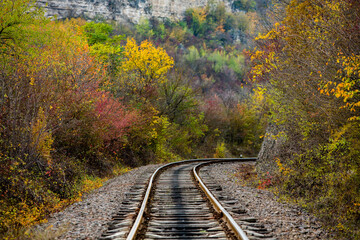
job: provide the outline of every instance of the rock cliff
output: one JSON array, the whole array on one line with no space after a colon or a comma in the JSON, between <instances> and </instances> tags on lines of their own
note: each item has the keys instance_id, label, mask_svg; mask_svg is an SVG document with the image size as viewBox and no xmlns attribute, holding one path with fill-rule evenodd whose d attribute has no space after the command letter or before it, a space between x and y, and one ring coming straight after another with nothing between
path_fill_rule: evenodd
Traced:
<instances>
[{"instance_id":1,"label":"rock cliff","mask_svg":"<svg viewBox=\"0 0 360 240\"><path fill-rule=\"evenodd\" d=\"M148 18L152 17L161 18L179 19L183 17L185 10L189 8L200 7L206 6L210 0L39 0L37 3L45 8L47 16L55 16L59 19L74 17L83 17L86 19L93 19L97 18L109 20L113 20L117 22L127 22L138 23L141 18ZM217 0L225 3L225 6L230 10L230 0Z\"/></svg>"}]
</instances>

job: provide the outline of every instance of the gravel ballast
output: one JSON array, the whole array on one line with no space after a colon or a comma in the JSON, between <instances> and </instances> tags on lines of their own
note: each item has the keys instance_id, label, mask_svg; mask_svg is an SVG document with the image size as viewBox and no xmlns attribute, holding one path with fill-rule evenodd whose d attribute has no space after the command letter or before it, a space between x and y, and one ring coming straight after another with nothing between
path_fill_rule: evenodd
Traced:
<instances>
[{"instance_id":1,"label":"gravel ballast","mask_svg":"<svg viewBox=\"0 0 360 240\"><path fill-rule=\"evenodd\" d=\"M136 169L109 180L101 187L95 190L83 198L83 201L75 203L68 207L64 211L53 214L49 219L47 223L37 227L37 231L40 239L43 238L40 236L47 236L46 239L75 239L80 240L96 239L100 237L105 230L107 230L108 224L119 209L123 200L125 199L125 193L135 184L137 179L145 174L150 176L159 165L148 165Z\"/></svg>"},{"instance_id":2,"label":"gravel ballast","mask_svg":"<svg viewBox=\"0 0 360 240\"><path fill-rule=\"evenodd\" d=\"M239 179L235 177L236 171L244 163L224 163L220 164L213 164L205 167L217 183L221 185L226 194L239 201L250 215L254 217L268 229L277 240L324 239L331 239L331 237L326 231L322 229L320 224L315 217L301 209L300 207L286 203L282 203L276 200L274 194L269 191L252 187L244 186L240 184Z\"/></svg>"},{"instance_id":3,"label":"gravel ballast","mask_svg":"<svg viewBox=\"0 0 360 240\"><path fill-rule=\"evenodd\" d=\"M45 237L39 237L39 239L75 239L79 240L92 239L97 239L107 230L108 224L119 209L123 200L125 200L125 195L141 176L147 175L150 176L155 169L161 165L149 165L135 169L108 181L100 188L92 192L83 198L83 201L75 203L61 212L53 214L48 220L48 222L37 227L38 234ZM277 240L288 239L331 239L330 235L325 232L321 227L316 218L302 210L301 208L293 205L278 202L273 194L266 190L262 190L242 185L235 176L236 170L244 163L225 163L223 164L213 164L205 167L213 177L217 183L221 185L226 194L239 201L251 216L257 218L273 235Z\"/></svg>"}]
</instances>

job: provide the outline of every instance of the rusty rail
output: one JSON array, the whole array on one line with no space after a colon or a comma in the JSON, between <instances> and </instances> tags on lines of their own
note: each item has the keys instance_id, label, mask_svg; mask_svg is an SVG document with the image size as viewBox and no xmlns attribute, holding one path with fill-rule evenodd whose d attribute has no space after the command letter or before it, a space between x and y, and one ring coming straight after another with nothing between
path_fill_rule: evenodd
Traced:
<instances>
[{"instance_id":1,"label":"rusty rail","mask_svg":"<svg viewBox=\"0 0 360 240\"><path fill-rule=\"evenodd\" d=\"M141 225L144 220L144 214L148 206L147 206L149 201L151 190L154 184L154 180L161 171L169 167L185 163L198 162L213 163L233 161L255 161L257 158L225 158L221 159L217 158L210 158L208 159L192 159L176 162L170 163L158 168L152 175L150 178L144 198L137 216L135 221L126 239L131 240L135 239L136 236L140 229ZM241 239L246 240L248 239L245 234L235 222L232 218L214 197L211 195L213 200L209 200L212 202L216 202L216 206L214 205L215 209L220 209L226 217L228 223L229 222L231 227L235 233L242 237ZM199 177L197 177L199 182L203 185L200 188L207 189L205 185L204 185ZM194 167L194 172L195 176L198 176L196 172ZM211 192L207 190L208 191L207 195L210 196Z\"/></svg>"}]
</instances>

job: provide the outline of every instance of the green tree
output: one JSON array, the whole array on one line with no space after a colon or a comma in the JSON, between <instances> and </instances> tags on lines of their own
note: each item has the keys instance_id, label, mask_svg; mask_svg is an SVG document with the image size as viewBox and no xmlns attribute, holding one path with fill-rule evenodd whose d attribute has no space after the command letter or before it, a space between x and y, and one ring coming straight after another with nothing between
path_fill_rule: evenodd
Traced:
<instances>
[{"instance_id":1,"label":"green tree","mask_svg":"<svg viewBox=\"0 0 360 240\"><path fill-rule=\"evenodd\" d=\"M120 63L122 58L123 47L121 45L121 41L125 39L123 35L117 35L111 36L114 29L110 24L105 23L101 23L87 22L83 27L86 36L92 52L99 60L103 62L108 71L111 81L113 82L119 70Z\"/></svg>"},{"instance_id":2,"label":"green tree","mask_svg":"<svg viewBox=\"0 0 360 240\"><path fill-rule=\"evenodd\" d=\"M154 32L151 25L149 20L144 18L141 18L139 23L136 25L136 29L139 34L143 37L147 39L148 39L154 36Z\"/></svg>"},{"instance_id":3,"label":"green tree","mask_svg":"<svg viewBox=\"0 0 360 240\"><path fill-rule=\"evenodd\" d=\"M238 10L247 11L251 11L255 10L256 6L256 2L253 0L237 0L232 3L232 8Z\"/></svg>"},{"instance_id":4,"label":"green tree","mask_svg":"<svg viewBox=\"0 0 360 240\"><path fill-rule=\"evenodd\" d=\"M33 0L6 0L0 2L0 46L1 54L10 50L14 51L17 48L23 46L23 43L29 40L33 33L29 27L40 22L45 21L45 19L42 13L42 9L38 8Z\"/></svg>"},{"instance_id":5,"label":"green tree","mask_svg":"<svg viewBox=\"0 0 360 240\"><path fill-rule=\"evenodd\" d=\"M110 36L111 32L112 34L113 28L111 25L104 23L87 22L83 27L85 31L86 37L87 35L89 45L93 45L97 43L101 43L103 44L109 41Z\"/></svg>"},{"instance_id":6,"label":"green tree","mask_svg":"<svg viewBox=\"0 0 360 240\"><path fill-rule=\"evenodd\" d=\"M192 30L194 35L197 36L203 36L203 35L205 32L207 24L206 19L208 12L206 8L200 8L196 9L188 9L185 13L188 25Z\"/></svg>"},{"instance_id":7,"label":"green tree","mask_svg":"<svg viewBox=\"0 0 360 240\"><path fill-rule=\"evenodd\" d=\"M185 82L183 75L179 73L174 73L169 80L163 83L160 87L159 99L157 101L158 108L160 112L160 115L166 115L170 121L179 124L184 125L186 121L184 120L190 115L195 115L199 114L196 111L199 102L195 98L196 94L191 87L190 84Z\"/></svg>"}]
</instances>

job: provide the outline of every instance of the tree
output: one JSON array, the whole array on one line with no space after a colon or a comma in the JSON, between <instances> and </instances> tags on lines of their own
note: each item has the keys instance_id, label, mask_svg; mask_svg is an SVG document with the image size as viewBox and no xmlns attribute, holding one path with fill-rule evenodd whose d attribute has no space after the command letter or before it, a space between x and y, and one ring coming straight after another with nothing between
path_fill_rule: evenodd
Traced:
<instances>
[{"instance_id":1,"label":"tree","mask_svg":"<svg viewBox=\"0 0 360 240\"><path fill-rule=\"evenodd\" d=\"M62 200L68 203L78 193L75 187L81 183L80 178L88 172L100 174L109 171L109 166L115 164L107 162L100 154L109 154L112 141L120 141L135 118L114 98L99 87L106 77L102 64L92 55L82 26L85 21L79 20L67 20L62 22L48 21L35 21L31 22L37 24L15 25L22 31L16 32L3 28L7 35L14 34L11 41L1 45L0 92L0 169L0 236L9 229L20 229L41 220L48 213L65 204ZM26 11L32 10L19 5L11 5ZM30 38L28 32L33 33Z\"/></svg>"},{"instance_id":2,"label":"tree","mask_svg":"<svg viewBox=\"0 0 360 240\"><path fill-rule=\"evenodd\" d=\"M121 46L121 42L124 38L124 35L119 35L111 36L113 31L113 27L109 24L105 23L101 23L87 22L83 27L88 42L90 46L90 50L92 54L96 56L104 65L107 69L111 80L113 82L119 70L120 63L122 58L123 47Z\"/></svg>"},{"instance_id":3,"label":"tree","mask_svg":"<svg viewBox=\"0 0 360 240\"><path fill-rule=\"evenodd\" d=\"M237 0L232 3L232 8L236 10L245 11L250 11L255 9L256 7L256 2L253 0Z\"/></svg>"},{"instance_id":4,"label":"tree","mask_svg":"<svg viewBox=\"0 0 360 240\"><path fill-rule=\"evenodd\" d=\"M315 212L347 238L357 238L359 233L355 226L359 225L359 213L354 204L359 198L359 182L354 179L359 179L360 174L359 127L359 89L360 85L359 68L360 35L358 30L360 5L359 1L321 0L292 0L287 4L279 5L277 9L284 14L274 15L282 19L270 29L256 39L257 45L251 56L252 64L252 79L259 84L267 99L270 116L270 125L277 124L282 131L278 134L282 139L277 163L273 163L291 170L281 174L284 185L284 191L302 200L309 209ZM342 178L334 177L334 172Z\"/></svg>"},{"instance_id":5,"label":"tree","mask_svg":"<svg viewBox=\"0 0 360 240\"><path fill-rule=\"evenodd\" d=\"M14 50L16 48L21 46L22 42L29 40L31 33L31 28L27 28L28 26L36 24L37 22L44 21L45 19L40 8L36 7L35 1L31 0L6 0L0 2L0 48L1 54L5 51Z\"/></svg>"},{"instance_id":6,"label":"tree","mask_svg":"<svg viewBox=\"0 0 360 240\"><path fill-rule=\"evenodd\" d=\"M197 8L195 9L189 9L185 12L185 16L188 26L192 29L194 36L201 36L205 33L207 22L206 23L206 18L208 13L208 9L206 8Z\"/></svg>"},{"instance_id":7,"label":"tree","mask_svg":"<svg viewBox=\"0 0 360 240\"><path fill-rule=\"evenodd\" d=\"M182 125L186 124L186 118L191 115L197 115L196 108L197 110L198 103L195 98L196 94L190 86L189 82L185 82L183 74L175 73L164 83L160 85L159 98L157 102L158 109L160 110L160 115L166 115L170 121Z\"/></svg>"},{"instance_id":8,"label":"tree","mask_svg":"<svg viewBox=\"0 0 360 240\"><path fill-rule=\"evenodd\" d=\"M105 44L108 40L109 42L109 36L113 30L113 28L111 25L104 23L87 22L83 27L85 31L86 37L87 35L89 45L93 45L99 43Z\"/></svg>"},{"instance_id":9,"label":"tree","mask_svg":"<svg viewBox=\"0 0 360 240\"><path fill-rule=\"evenodd\" d=\"M174 60L167 55L166 51L159 47L152 46L154 45L145 39L139 46L134 39L128 39L124 49L124 60L121 65L121 69L123 76L122 83L132 95L134 93L146 98L150 96L152 91L159 84L166 82L166 73L174 66Z\"/></svg>"},{"instance_id":10,"label":"tree","mask_svg":"<svg viewBox=\"0 0 360 240\"><path fill-rule=\"evenodd\" d=\"M136 27L137 32L143 37L146 38L150 38L154 36L154 30L153 32L152 27L149 20L144 18L142 18Z\"/></svg>"}]
</instances>

